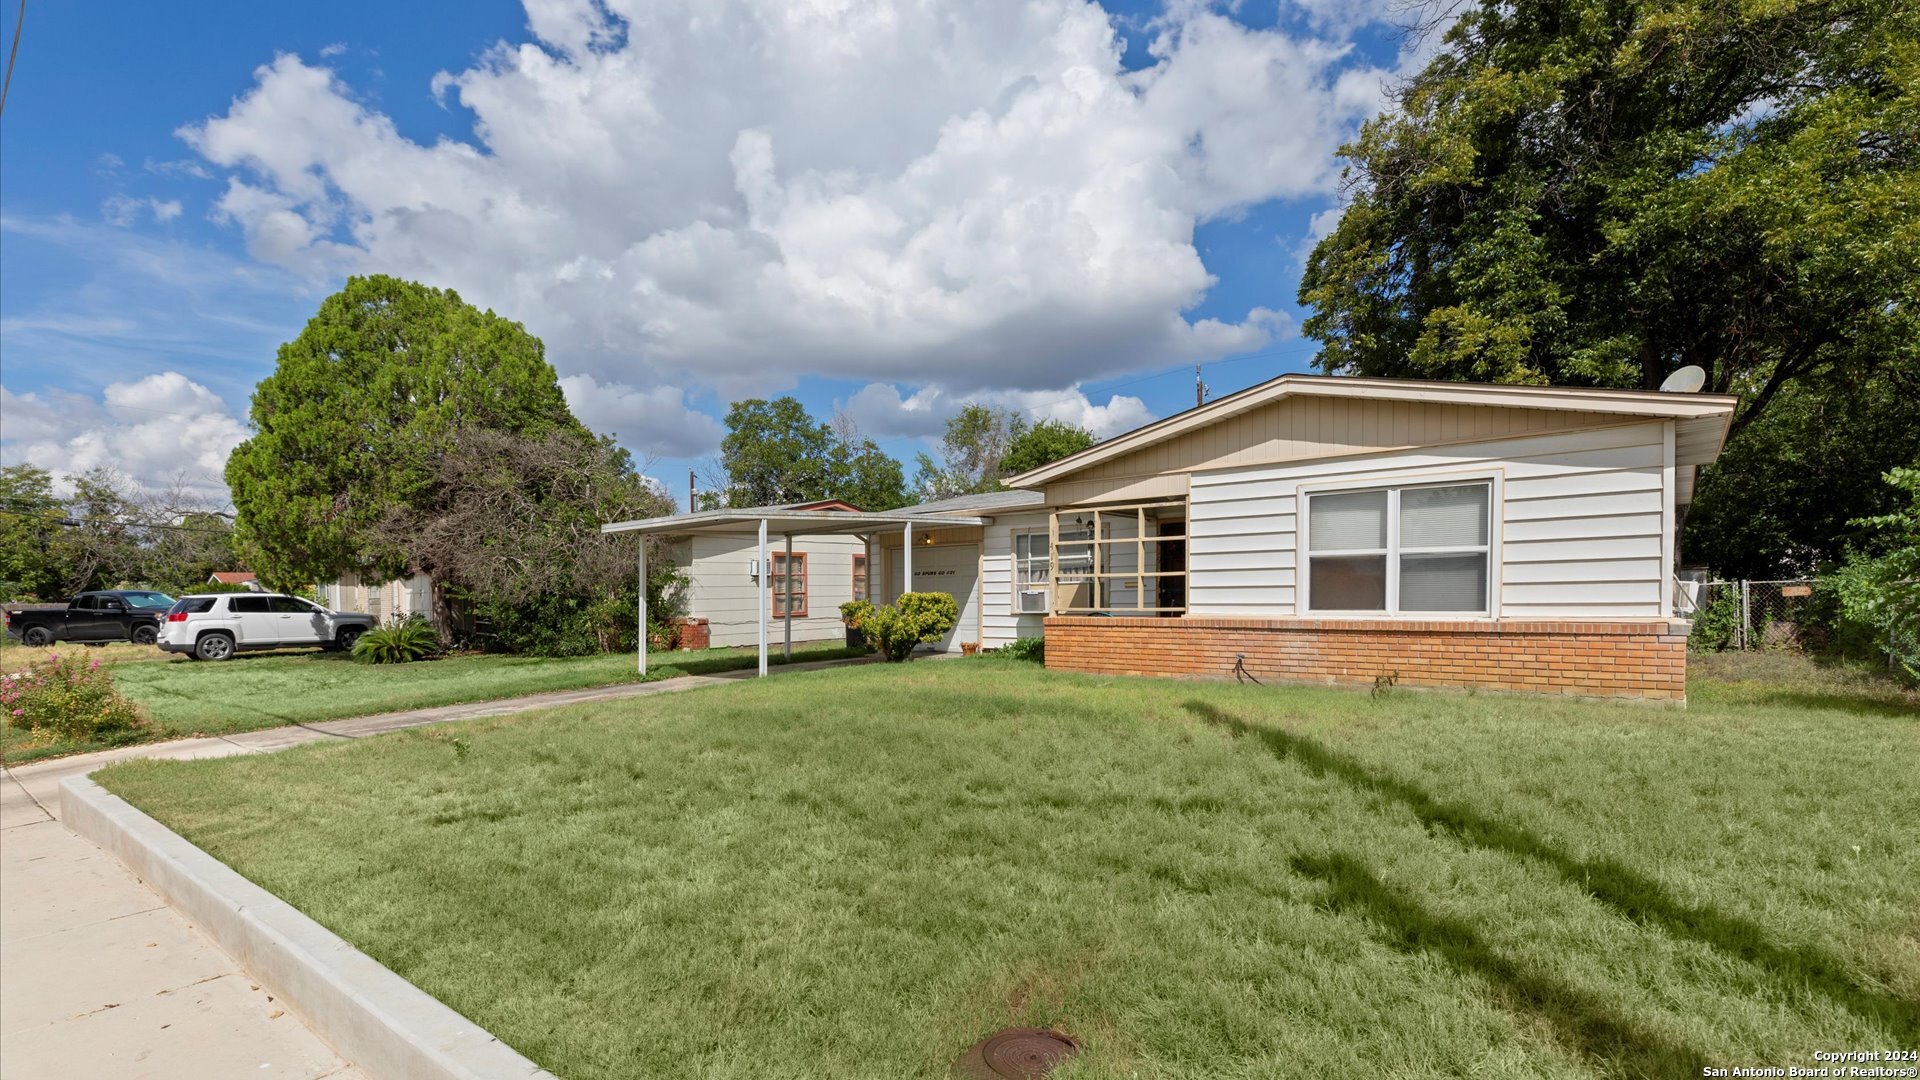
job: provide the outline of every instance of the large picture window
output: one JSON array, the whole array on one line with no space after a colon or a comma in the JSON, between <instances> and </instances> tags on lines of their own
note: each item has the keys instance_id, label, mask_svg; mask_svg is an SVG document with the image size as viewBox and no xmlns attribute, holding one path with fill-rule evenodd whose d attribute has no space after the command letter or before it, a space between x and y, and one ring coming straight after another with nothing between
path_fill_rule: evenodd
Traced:
<instances>
[{"instance_id":1,"label":"large picture window","mask_svg":"<svg viewBox=\"0 0 1920 1080\"><path fill-rule=\"evenodd\" d=\"M1310 612L1439 613L1484 613L1489 610L1491 483L1421 485L1308 495L1307 589Z\"/></svg>"},{"instance_id":2,"label":"large picture window","mask_svg":"<svg viewBox=\"0 0 1920 1080\"><path fill-rule=\"evenodd\" d=\"M868 601L868 579L867 556L863 554L853 554L852 559L852 577L851 598L855 601Z\"/></svg>"},{"instance_id":3,"label":"large picture window","mask_svg":"<svg viewBox=\"0 0 1920 1080\"><path fill-rule=\"evenodd\" d=\"M808 613L807 582L807 556L801 552L791 556L791 567L786 553L771 553L770 558L771 567L770 584L773 594L773 612L776 617L806 618ZM789 598L789 574L791 574L791 597Z\"/></svg>"}]
</instances>

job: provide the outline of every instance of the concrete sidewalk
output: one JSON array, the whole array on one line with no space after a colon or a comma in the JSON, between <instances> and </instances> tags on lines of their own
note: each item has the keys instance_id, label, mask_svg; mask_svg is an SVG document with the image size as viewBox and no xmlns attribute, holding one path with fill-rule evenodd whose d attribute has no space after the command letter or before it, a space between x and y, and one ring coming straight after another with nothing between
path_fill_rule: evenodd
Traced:
<instances>
[{"instance_id":1,"label":"concrete sidewalk","mask_svg":"<svg viewBox=\"0 0 1920 1080\"><path fill-rule=\"evenodd\" d=\"M752 670L522 697L124 748L6 769L0 784L0 1061L0 1080L109 1077L143 1080L195 1080L245 1076L274 1080L366 1080L362 1074L277 1003L271 994L112 857L59 824L59 780L131 758L190 759L268 752L312 742L350 739L420 726L583 703L677 692L752 678ZM783 665L773 673L800 672L872 661L864 658Z\"/></svg>"}]
</instances>

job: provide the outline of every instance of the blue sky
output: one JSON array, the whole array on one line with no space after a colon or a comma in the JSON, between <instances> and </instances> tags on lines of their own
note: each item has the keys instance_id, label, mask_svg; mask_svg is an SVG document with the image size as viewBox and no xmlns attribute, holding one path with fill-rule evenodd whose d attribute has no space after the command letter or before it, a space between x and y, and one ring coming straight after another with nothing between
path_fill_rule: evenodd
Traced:
<instances>
[{"instance_id":1,"label":"blue sky","mask_svg":"<svg viewBox=\"0 0 1920 1080\"><path fill-rule=\"evenodd\" d=\"M243 435L248 393L317 305L349 273L384 271L455 288L540 333L584 420L616 435L678 492L689 464L709 462L729 399L793 392L824 420L838 407L906 462L958 402L978 397L1115 431L1191 405L1193 362L1218 394L1310 365L1293 298L1316 218L1336 205L1336 146L1373 110L1400 43L1380 4L1127 5L863 2L818 19L770 2L603 4L582 0L527 3L33 5L0 130L0 455L67 471L109 464L150 485L177 478L217 496L224 452Z\"/></svg>"}]
</instances>

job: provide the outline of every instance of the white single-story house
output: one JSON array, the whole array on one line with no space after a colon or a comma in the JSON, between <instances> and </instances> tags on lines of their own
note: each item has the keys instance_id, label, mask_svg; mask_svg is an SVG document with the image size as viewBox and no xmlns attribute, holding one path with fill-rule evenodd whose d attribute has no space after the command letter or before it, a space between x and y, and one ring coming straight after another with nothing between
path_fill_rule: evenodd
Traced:
<instances>
[{"instance_id":1,"label":"white single-story house","mask_svg":"<svg viewBox=\"0 0 1920 1080\"><path fill-rule=\"evenodd\" d=\"M867 544L860 536L839 534L796 537L791 556L791 583L788 579L788 553L782 548L761 558L752 537L736 533L695 532L672 537L669 558L686 576L687 628L682 631L683 647L754 645L759 641L761 620L772 617L783 640L789 632L796 643L845 637L839 607L850 600L867 598ZM831 499L766 508L774 510L859 512L857 506ZM758 593L764 588L772 593L771 612L761 614Z\"/></svg>"},{"instance_id":2,"label":"white single-story house","mask_svg":"<svg viewBox=\"0 0 1920 1080\"><path fill-rule=\"evenodd\" d=\"M367 582L348 572L334 582L322 584L319 588L322 603L331 610L369 614L383 623L416 615L431 620L433 616L432 578L424 572L416 571L407 577L381 582Z\"/></svg>"},{"instance_id":3,"label":"white single-story house","mask_svg":"<svg viewBox=\"0 0 1920 1080\"><path fill-rule=\"evenodd\" d=\"M860 537L878 603L908 589L949 591L960 603L962 621L941 647L976 641L989 650L1026 636L1045 637L1047 666L1092 672L1290 681L1446 686L1682 701L1687 628L1675 609L1675 523L1691 499L1696 471L1719 455L1737 400L1724 395L1286 375L1148 425L1007 481L1009 491L873 514L760 507L606 525L608 532L727 537L765 552L769 538Z\"/></svg>"}]
</instances>

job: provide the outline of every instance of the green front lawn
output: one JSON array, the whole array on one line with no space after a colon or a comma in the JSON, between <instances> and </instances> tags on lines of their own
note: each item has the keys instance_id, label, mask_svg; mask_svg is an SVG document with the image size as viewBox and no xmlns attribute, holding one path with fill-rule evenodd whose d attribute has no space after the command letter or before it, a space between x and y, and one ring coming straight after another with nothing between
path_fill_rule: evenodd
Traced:
<instances>
[{"instance_id":1,"label":"green front lawn","mask_svg":"<svg viewBox=\"0 0 1920 1080\"><path fill-rule=\"evenodd\" d=\"M311 651L244 654L224 662L194 662L178 656L161 663L116 663L111 670L117 686L141 706L150 723L152 739L228 733L428 707L499 699L546 691L577 689L639 681L633 654L607 654L574 658L544 658L472 654L402 665L370 665L353 662L346 654ZM756 648L719 648L699 651L650 654L647 680L751 668L758 661ZM8 727L5 732L6 759L9 763L98 747L81 744L32 742L28 733ZM795 660L822 660L862 654L832 641L795 646ZM16 671L39 652L15 648L4 657ZM105 663L108 651L77 648L84 657L98 652ZM123 646L159 656L167 655L152 647ZM782 661L777 646L772 660Z\"/></svg>"},{"instance_id":2,"label":"green front lawn","mask_svg":"<svg viewBox=\"0 0 1920 1080\"><path fill-rule=\"evenodd\" d=\"M1814 1050L1920 1047L1920 845L1920 699L1808 665L1755 676L1717 661L1685 711L1522 698L1355 692L1073 676L992 658L853 668L469 723L223 761L127 763L97 778L567 1080L628 1076L936 1078L972 1042L1006 1025L1056 1025L1085 1041L1087 1054L1061 1077L1699 1076L1703 1066L1812 1064Z\"/></svg>"}]
</instances>

